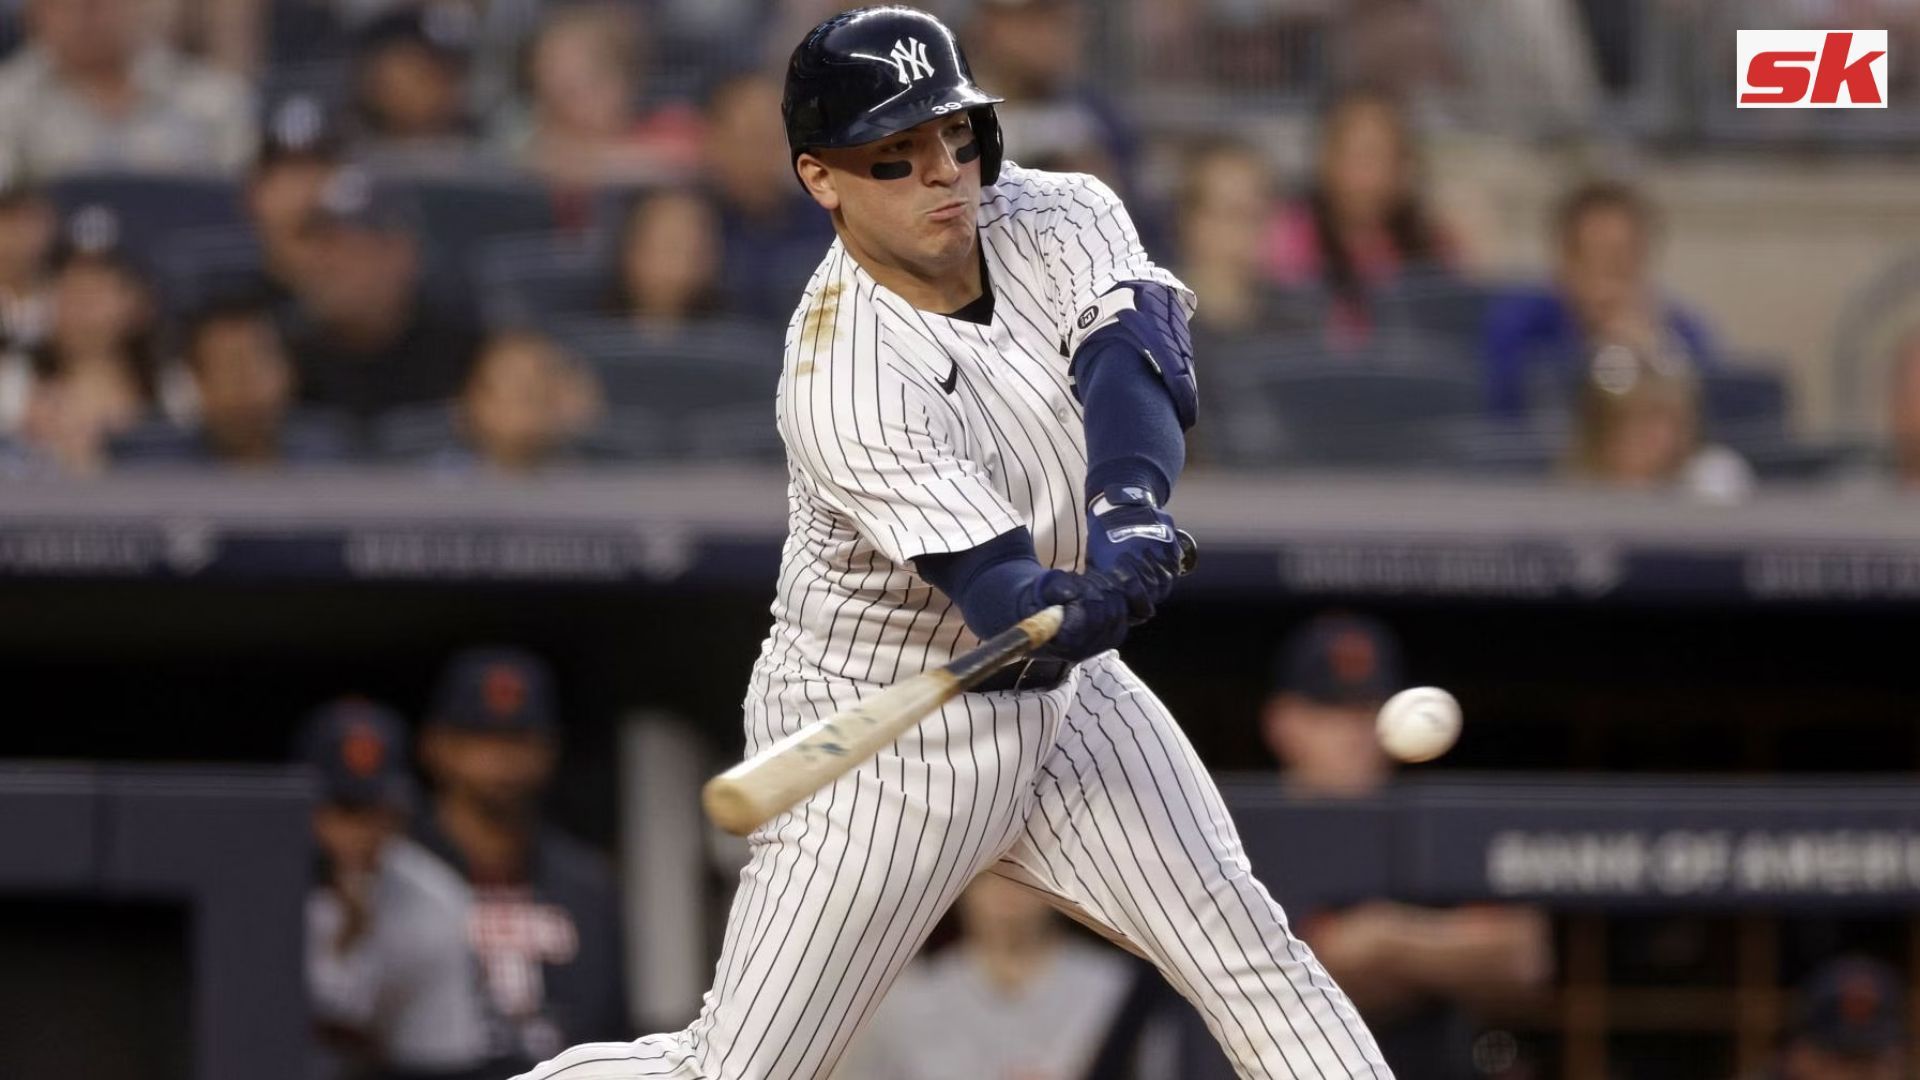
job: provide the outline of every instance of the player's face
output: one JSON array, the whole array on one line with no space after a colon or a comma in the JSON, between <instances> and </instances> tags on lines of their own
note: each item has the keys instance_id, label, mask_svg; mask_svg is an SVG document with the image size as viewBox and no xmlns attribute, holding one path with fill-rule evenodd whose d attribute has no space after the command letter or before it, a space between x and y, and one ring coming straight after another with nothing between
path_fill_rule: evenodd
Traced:
<instances>
[{"instance_id":1,"label":"player's face","mask_svg":"<svg viewBox=\"0 0 1920 1080\"><path fill-rule=\"evenodd\" d=\"M547 783L554 763L554 749L545 737L533 732L476 732L442 729L430 731L423 745L423 759L441 786L487 811L508 817L528 812Z\"/></svg>"},{"instance_id":2,"label":"player's face","mask_svg":"<svg viewBox=\"0 0 1920 1080\"><path fill-rule=\"evenodd\" d=\"M1269 702L1265 722L1269 745L1281 764L1288 780L1307 793L1331 796L1362 796L1377 790L1387 782L1390 767L1374 732L1376 709L1366 706L1323 704L1295 694L1283 694Z\"/></svg>"},{"instance_id":3,"label":"player's face","mask_svg":"<svg viewBox=\"0 0 1920 1080\"><path fill-rule=\"evenodd\" d=\"M316 806L313 814L313 825L316 841L335 872L346 874L366 873L373 869L382 847L398 828L397 814L385 807L356 807L327 803Z\"/></svg>"},{"instance_id":4,"label":"player's face","mask_svg":"<svg viewBox=\"0 0 1920 1080\"><path fill-rule=\"evenodd\" d=\"M1053 926L1053 909L1033 891L994 874L981 874L963 893L959 903L959 915L964 932L970 938L990 944L1001 944L1012 942L1028 943L1047 933Z\"/></svg>"},{"instance_id":5,"label":"player's face","mask_svg":"<svg viewBox=\"0 0 1920 1080\"><path fill-rule=\"evenodd\" d=\"M965 114L937 118L872 144L802 155L800 174L818 203L836 215L845 243L862 263L877 262L932 280L951 273L973 256L980 187L979 144Z\"/></svg>"}]
</instances>

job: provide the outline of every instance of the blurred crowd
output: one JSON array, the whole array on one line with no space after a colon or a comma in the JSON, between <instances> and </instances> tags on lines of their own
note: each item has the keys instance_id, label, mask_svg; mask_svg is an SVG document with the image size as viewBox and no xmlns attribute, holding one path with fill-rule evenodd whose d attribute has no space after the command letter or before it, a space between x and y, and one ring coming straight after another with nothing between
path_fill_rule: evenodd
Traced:
<instances>
[{"instance_id":1,"label":"blurred crowd","mask_svg":"<svg viewBox=\"0 0 1920 1080\"><path fill-rule=\"evenodd\" d=\"M778 108L786 46L832 4L811 0L0 0L0 278L0 472L39 475L193 463L259 467L383 461L458 474L605 461L780 460L770 409L783 324L833 231L790 174ZM1443 90L1486 73L1461 55L1458 11L1448 2L1094 5L1078 0L973 0L935 4L963 29L982 84L1003 95L1010 157L1027 165L1093 171L1125 194L1156 258L1179 271L1201 298L1195 335L1207 390L1192 449L1197 468L1376 467L1544 477L1734 501L1771 479L1869 475L1920 484L1920 333L1909 334L1890 365L1886 447L1809 445L1790 437L1791 400L1781 371L1728 355L1715 328L1662 285L1660 208L1628 178L1598 175L1571 185L1554 208L1541 280L1490 282L1466 272L1477 238L1434 210L1421 144ZM1088 69L1098 41L1115 33L1117 16L1164 36L1155 77L1228 95L1255 75L1310 102L1310 146L1281 146L1227 126L1168 122ZM1510 8L1502 30L1578 59L1588 86L1536 85L1539 102L1603 99L1637 53L1615 5L1558 1ZM1179 58L1218 48L1218 63L1183 69Z\"/></svg>"}]
</instances>

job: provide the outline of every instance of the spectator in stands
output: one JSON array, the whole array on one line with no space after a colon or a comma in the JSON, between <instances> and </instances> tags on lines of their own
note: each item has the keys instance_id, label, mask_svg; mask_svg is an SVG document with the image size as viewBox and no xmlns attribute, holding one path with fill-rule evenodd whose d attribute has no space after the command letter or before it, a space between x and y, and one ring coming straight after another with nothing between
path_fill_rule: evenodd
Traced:
<instances>
[{"instance_id":1,"label":"spectator in stands","mask_svg":"<svg viewBox=\"0 0 1920 1080\"><path fill-rule=\"evenodd\" d=\"M243 79L257 79L265 56L273 0L162 0L156 6L161 8L167 38L184 51L201 58L211 65Z\"/></svg>"},{"instance_id":2,"label":"spectator in stands","mask_svg":"<svg viewBox=\"0 0 1920 1080\"><path fill-rule=\"evenodd\" d=\"M307 978L315 1019L327 1058L318 1075L330 1080L377 1076L393 1080L476 1076L489 1057L489 1030L468 931L473 899L466 885L448 864L405 836L402 829L417 799L406 761L404 726L391 709L363 699L342 699L318 710L302 732L300 758L315 772L319 791L311 819L319 858L319 878L309 898L306 915Z\"/></svg>"},{"instance_id":3,"label":"spectator in stands","mask_svg":"<svg viewBox=\"0 0 1920 1080\"><path fill-rule=\"evenodd\" d=\"M1361 0L1341 5L1328 29L1329 63L1341 84L1367 84L1418 110L1435 110L1436 101L1446 101L1460 88L1461 74L1453 43L1449 30L1443 4L1407 3L1400 0Z\"/></svg>"},{"instance_id":4,"label":"spectator in stands","mask_svg":"<svg viewBox=\"0 0 1920 1080\"><path fill-rule=\"evenodd\" d=\"M161 378L156 349L156 312L151 290L140 271L119 247L119 220L103 207L93 206L75 212L55 259L50 332L33 354L34 380L23 423L23 442L72 472L93 472L105 465L109 439L130 430L147 416L159 399Z\"/></svg>"},{"instance_id":5,"label":"spectator in stands","mask_svg":"<svg viewBox=\"0 0 1920 1080\"><path fill-rule=\"evenodd\" d=\"M1453 245L1426 205L1419 147L1409 120L1396 99L1371 89L1353 89L1336 96L1322 114L1313 176L1304 195L1279 213L1269 232L1269 271L1281 286L1324 293L1331 303L1327 332L1332 342L1351 345L1370 333L1371 301L1376 293L1414 271L1442 272L1453 260Z\"/></svg>"},{"instance_id":6,"label":"spectator in stands","mask_svg":"<svg viewBox=\"0 0 1920 1080\"><path fill-rule=\"evenodd\" d=\"M510 332L494 336L481 351L459 403L459 433L463 443L447 463L484 465L504 472L526 472L566 458L570 443L584 433L599 413L599 393L589 373L551 341L534 333Z\"/></svg>"},{"instance_id":7,"label":"spectator in stands","mask_svg":"<svg viewBox=\"0 0 1920 1080\"><path fill-rule=\"evenodd\" d=\"M436 788L431 810L419 820L418 838L459 870L474 891L473 946L478 951L489 1003L510 1053L530 1064L577 1042L632 1038L625 998L620 917L612 871L599 855L541 819L540 799L551 778L558 751L558 717L550 669L536 657L517 649L489 648L462 652L446 668L422 737L421 759Z\"/></svg>"},{"instance_id":8,"label":"spectator in stands","mask_svg":"<svg viewBox=\"0 0 1920 1080\"><path fill-rule=\"evenodd\" d=\"M1545 918L1533 909L1515 906L1477 906L1448 909L1425 908L1383 899L1362 899L1346 908L1295 912L1302 935L1370 1023L1389 1065L1405 1080L1466 1080L1472 1076L1470 1009L1477 1005L1528 993L1545 985L1551 970L1549 930ZM1262 732L1281 765L1281 782L1289 794L1300 799L1344 799L1374 796L1390 785L1392 766L1374 734L1375 716L1387 697L1405 686L1398 643L1382 624L1366 617L1335 613L1313 618L1287 640L1279 653L1276 689L1264 708Z\"/></svg>"},{"instance_id":9,"label":"spectator in stands","mask_svg":"<svg viewBox=\"0 0 1920 1080\"><path fill-rule=\"evenodd\" d=\"M1654 207L1636 187L1613 180L1595 180L1577 186L1557 205L1552 224L1557 263L1555 287L1518 293L1498 301L1489 312L1484 343L1491 408L1505 415L1519 415L1528 408L1538 371L1573 376L1581 372L1599 347L1613 343L1670 356L1704 371L1716 367L1718 358L1712 338L1702 320L1662 297L1653 276L1653 260L1659 229Z\"/></svg>"},{"instance_id":10,"label":"spectator in stands","mask_svg":"<svg viewBox=\"0 0 1920 1080\"><path fill-rule=\"evenodd\" d=\"M1891 373L1890 414L1889 418L1891 463L1896 482L1902 487L1920 491L1920 326L1916 326L1901 337L1896 345Z\"/></svg>"},{"instance_id":11,"label":"spectator in stands","mask_svg":"<svg viewBox=\"0 0 1920 1080\"><path fill-rule=\"evenodd\" d=\"M361 134L372 144L385 148L427 146L457 151L460 143L478 133L466 110L467 51L471 42L473 14L465 5L441 1L394 11L375 19L357 34L355 62L356 111Z\"/></svg>"},{"instance_id":12,"label":"spectator in stands","mask_svg":"<svg viewBox=\"0 0 1920 1080\"><path fill-rule=\"evenodd\" d=\"M991 872L979 875L955 904L961 937L949 947L908 967L881 1003L835 1075L836 1080L956 1080L960 1078L1018 1078L1022 1080L1077 1080L1085 1076L1131 986L1133 967L1118 949L1093 943L1070 931L1038 892ZM1164 1030L1137 1052L1140 1077L1171 1077L1178 1073L1170 1030Z\"/></svg>"},{"instance_id":13,"label":"spectator in stands","mask_svg":"<svg viewBox=\"0 0 1920 1080\"><path fill-rule=\"evenodd\" d=\"M781 83L760 72L735 73L716 82L708 92L705 107L704 164L718 204L721 249L719 263L721 297L730 313L784 323L834 234L830 220L818 210L796 180L786 146L780 111Z\"/></svg>"},{"instance_id":14,"label":"spectator in stands","mask_svg":"<svg viewBox=\"0 0 1920 1080\"><path fill-rule=\"evenodd\" d=\"M1343 43L1339 17L1353 4L1222 3L1217 0L1125 0L1107 6L1125 20L1130 40L1152 44L1128 57L1130 75L1145 85L1214 94L1244 92L1251 88L1295 96L1310 94L1329 81L1330 45Z\"/></svg>"},{"instance_id":15,"label":"spectator in stands","mask_svg":"<svg viewBox=\"0 0 1920 1080\"><path fill-rule=\"evenodd\" d=\"M1231 138L1206 140L1185 154L1185 168L1177 195L1180 276L1200 298L1193 325L1197 353L1208 354L1210 345L1281 331L1305 331L1316 325L1316 309L1275 288L1264 273L1262 238L1273 215L1273 174L1267 161L1253 145Z\"/></svg>"},{"instance_id":16,"label":"spectator in stands","mask_svg":"<svg viewBox=\"0 0 1920 1080\"><path fill-rule=\"evenodd\" d=\"M699 191L691 188L666 188L645 193L635 200L622 230L615 311L648 333L669 332L690 321L717 316L722 309L719 281L722 244L718 214L712 201Z\"/></svg>"},{"instance_id":17,"label":"spectator in stands","mask_svg":"<svg viewBox=\"0 0 1920 1080\"><path fill-rule=\"evenodd\" d=\"M1899 975L1883 963L1862 957L1839 958L1816 971L1801 989L1797 1011L1776 1069L1756 1080L1898 1080L1912 1075L1907 1068L1908 1022Z\"/></svg>"},{"instance_id":18,"label":"spectator in stands","mask_svg":"<svg viewBox=\"0 0 1920 1080\"><path fill-rule=\"evenodd\" d=\"M638 104L644 91L645 62L641 31L633 8L605 2L556 7L529 46L527 69L531 95L531 128L519 141L524 162L564 192L618 183L642 183L684 177L698 166L699 122L692 110L680 104L643 113Z\"/></svg>"},{"instance_id":19,"label":"spectator in stands","mask_svg":"<svg viewBox=\"0 0 1920 1080\"><path fill-rule=\"evenodd\" d=\"M0 180L0 436L14 431L20 425L33 383L31 355L44 338L50 318L48 262L58 225L55 207L37 187L15 174Z\"/></svg>"},{"instance_id":20,"label":"spectator in stands","mask_svg":"<svg viewBox=\"0 0 1920 1080\"><path fill-rule=\"evenodd\" d=\"M315 245L315 274L304 283L288 338L297 366L302 399L309 404L337 409L364 420L392 407L450 400L463 384L479 340L474 320L429 296L423 276L417 207L401 192L357 168L343 168L328 179L310 227Z\"/></svg>"},{"instance_id":21,"label":"spectator in stands","mask_svg":"<svg viewBox=\"0 0 1920 1080\"><path fill-rule=\"evenodd\" d=\"M1140 139L1115 105L1085 82L1082 72L1087 39L1084 6L1079 0L981 0L969 29L969 54L981 84L1008 100L998 108L1009 157L1033 167L1092 173L1124 195L1131 189Z\"/></svg>"},{"instance_id":22,"label":"spectator in stands","mask_svg":"<svg viewBox=\"0 0 1920 1080\"><path fill-rule=\"evenodd\" d=\"M140 0L28 0L30 43L0 67L0 160L41 178L87 169L122 169L182 173L235 173L252 157L255 134L250 92L240 80L179 56L162 43Z\"/></svg>"},{"instance_id":23,"label":"spectator in stands","mask_svg":"<svg viewBox=\"0 0 1920 1080\"><path fill-rule=\"evenodd\" d=\"M315 463L339 460L347 455L347 439L340 427L319 417L294 412L295 372L270 309L255 300L217 301L195 315L184 329L184 359L195 389L198 423L190 430L172 426L143 433L115 448L119 459L142 461L185 461L242 466Z\"/></svg>"},{"instance_id":24,"label":"spectator in stands","mask_svg":"<svg viewBox=\"0 0 1920 1080\"><path fill-rule=\"evenodd\" d=\"M269 120L260 155L249 175L245 194L247 212L260 246L261 280L255 285L273 303L290 303L315 274L318 257L314 223L322 191L341 163L341 148L320 104L312 98L297 97L281 105Z\"/></svg>"},{"instance_id":25,"label":"spectator in stands","mask_svg":"<svg viewBox=\"0 0 1920 1080\"><path fill-rule=\"evenodd\" d=\"M1578 397L1569 471L1577 478L1623 489L1674 489L1706 501L1734 502L1750 494L1755 482L1750 466L1729 448L1702 442L1698 380L1689 367L1665 353L1644 353L1618 344L1603 346L1595 356Z\"/></svg>"}]
</instances>

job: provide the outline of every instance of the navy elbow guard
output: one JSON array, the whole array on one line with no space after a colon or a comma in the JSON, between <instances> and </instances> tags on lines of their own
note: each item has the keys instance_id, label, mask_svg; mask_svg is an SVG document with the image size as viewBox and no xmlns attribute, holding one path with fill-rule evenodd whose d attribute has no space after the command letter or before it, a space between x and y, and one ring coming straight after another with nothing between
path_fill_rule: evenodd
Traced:
<instances>
[{"instance_id":1,"label":"navy elbow guard","mask_svg":"<svg viewBox=\"0 0 1920 1080\"><path fill-rule=\"evenodd\" d=\"M1085 376L1078 370L1083 360L1092 361L1109 343L1120 344L1141 355L1169 392L1182 430L1191 428L1197 415L1197 381L1194 373L1192 339L1185 307L1172 288L1156 282L1133 281L1122 283L1081 312L1076 322L1082 336L1074 355L1076 386Z\"/></svg>"}]
</instances>

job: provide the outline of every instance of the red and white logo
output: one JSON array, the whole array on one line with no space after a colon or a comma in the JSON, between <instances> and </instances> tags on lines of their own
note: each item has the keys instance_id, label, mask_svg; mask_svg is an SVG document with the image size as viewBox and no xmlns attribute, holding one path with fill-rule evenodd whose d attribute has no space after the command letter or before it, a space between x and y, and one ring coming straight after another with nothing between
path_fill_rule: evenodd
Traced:
<instances>
[{"instance_id":1,"label":"red and white logo","mask_svg":"<svg viewBox=\"0 0 1920 1080\"><path fill-rule=\"evenodd\" d=\"M1883 30L1738 30L1737 34L1738 108L1886 108L1888 87L1887 47L1889 34Z\"/></svg>"}]
</instances>

